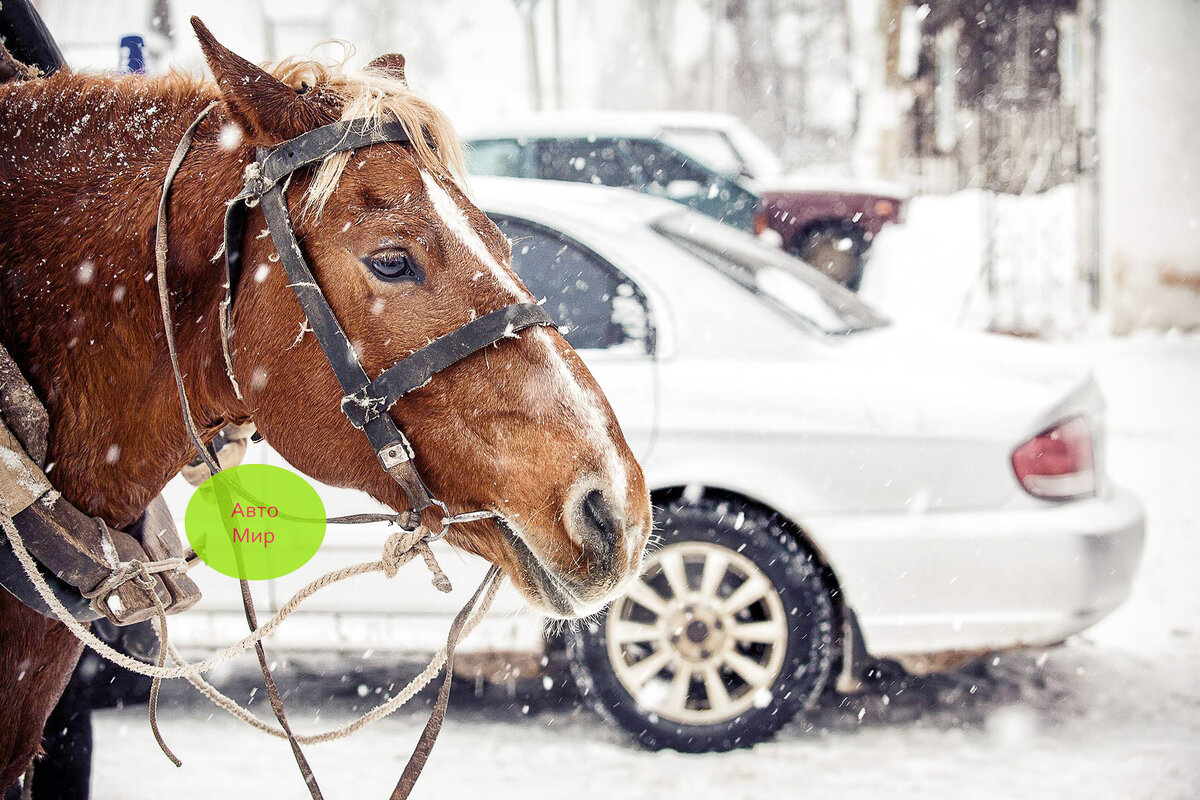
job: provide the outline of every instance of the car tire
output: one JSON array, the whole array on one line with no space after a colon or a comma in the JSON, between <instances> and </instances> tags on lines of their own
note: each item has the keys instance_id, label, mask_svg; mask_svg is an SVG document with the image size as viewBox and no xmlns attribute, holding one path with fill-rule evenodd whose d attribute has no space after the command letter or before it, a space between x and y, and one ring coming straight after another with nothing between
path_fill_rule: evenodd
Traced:
<instances>
[{"instance_id":1,"label":"car tire","mask_svg":"<svg viewBox=\"0 0 1200 800\"><path fill-rule=\"evenodd\" d=\"M834 655L835 610L821 567L777 516L757 507L718 500L702 499L655 510L661 545L647 556L646 568L629 593L615 601L602 616L583 621L568 639L571 671L583 695L595 709L648 748L696 752L722 751L749 746L768 738L819 697L827 684Z\"/></svg>"},{"instance_id":2,"label":"car tire","mask_svg":"<svg viewBox=\"0 0 1200 800\"><path fill-rule=\"evenodd\" d=\"M867 249L867 240L864 232L858 226L848 223L827 223L805 231L797 237L791 249L792 253L820 271L833 280L856 292L861 284L863 273L863 256Z\"/></svg>"}]
</instances>

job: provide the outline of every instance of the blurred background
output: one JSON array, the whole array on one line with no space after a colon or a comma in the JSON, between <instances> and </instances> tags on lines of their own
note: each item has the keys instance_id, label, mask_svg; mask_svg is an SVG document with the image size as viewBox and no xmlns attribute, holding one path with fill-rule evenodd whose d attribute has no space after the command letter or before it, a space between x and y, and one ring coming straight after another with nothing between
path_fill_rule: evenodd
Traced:
<instances>
[{"instance_id":1,"label":"blurred background","mask_svg":"<svg viewBox=\"0 0 1200 800\"><path fill-rule=\"evenodd\" d=\"M256 61L309 52L319 40L334 37L354 43L359 64L380 52L404 52L411 82L435 98L462 128L521 116L529 111L690 110L729 112L742 120L777 154L788 173L893 180L914 192L906 229L875 249L890 268L868 271L864 292L894 315L1033 334L1071 334L1095 326L1118 333L1200 325L1200 217L1196 186L1200 160L1192 129L1200 121L1198 5L1187 0L951 0L927 3L898 0L525 0L518 2L387 0L210 0L41 0L38 5L73 66L103 69L119 65L117 42L131 33L143 37L150 72L176 65L198 69L202 60L186 19L200 13L233 49Z\"/></svg>"},{"instance_id":2,"label":"blurred background","mask_svg":"<svg viewBox=\"0 0 1200 800\"><path fill-rule=\"evenodd\" d=\"M1089 504L1127 486L1145 508L1146 550L1080 579L1093 588L1136 566L1132 594L1109 617L1057 646L962 654L936 668L901 659L863 662L770 742L727 754L652 753L629 744L646 731L587 711L589 685L551 668L560 651L521 662L499 653L456 696L452 720L419 790L454 797L576 794L581 797L760 797L768 793L848 797L1200 798L1200 596L1193 573L1200 560L1199 460L1200 330L1200 2L1196 0L518 0L37 0L36 5L72 67L92 70L204 68L187 17L198 13L223 43L256 62L311 52L341 59L345 40L358 66L385 51L406 55L408 81L439 104L469 139L474 172L623 186L678 201L804 258L893 321L933 332L927 342L963 344L954 361L930 344L931 372L902 348L854 364L856 393L835 394L806 378L774 388L793 395L795 418L816 417L830 406L860 409L891 438L880 448L858 444L812 465L825 499L852 485L848 528L896 493L910 519L939 512L938 486L907 495L893 485L935 473L978 487L988 479L964 451L938 450L950 436L900 430L909 390L953 404L957 382L977 381L960 411L1043 402L1040 391L1089 372L1085 412L1054 396L1092 424L1098 469ZM178 773L155 751L138 704L97 713L95 796L142 797L165 785L200 798L214 780L268 797L295 796L286 747L247 734L184 687L172 688L164 703L167 734L190 768ZM347 721L397 687L396 662L373 644L351 654L278 658L300 728L315 729ZM426 703L312 755L319 772L343 775L359 797L385 791L424 721ZM952 593L987 618L984 580L921 579L881 556L880 576L864 580L877 619L904 614L887 603ZM991 560L983 533L966 557L1016 586L1020 603L1059 579L1037 539ZM640 141L666 143L708 172L636 181L606 168ZM561 206L538 220L591 206L570 193L541 200L512 187L485 192L519 237L523 209ZM1008 493L990 512L1055 505L1011 478L1014 439L996 418L993 434ZM1016 351L1004 364L987 360L990 347L976 331L1054 343L1061 367L1042 368L1041 350ZM364 639L335 621L297 633L302 648L321 650L335 636ZM266 714L252 674L229 670L214 678ZM696 401L754 412L750 393L713 395L699 382ZM726 162L684 136L701 130L727 138ZM1029 366L1028 381L992 391L989 379ZM918 447L893 466L884 456L897 439ZM401 619L377 645L385 653L408 634ZM924 421L955 416L932 403L910 413ZM673 436L668 419L645 438L663 449ZM1078 608L1076 631L1113 609ZM1083 563L1109 545L1089 542L1067 561ZM764 350L729 357L737 365L773 357ZM654 364L666 386L675 353ZM835 294L834 316L859 307ZM663 291L683 311L695 298ZM595 200L595 207L620 215L616 200ZM896 381L871 384L875 371Z\"/></svg>"}]
</instances>

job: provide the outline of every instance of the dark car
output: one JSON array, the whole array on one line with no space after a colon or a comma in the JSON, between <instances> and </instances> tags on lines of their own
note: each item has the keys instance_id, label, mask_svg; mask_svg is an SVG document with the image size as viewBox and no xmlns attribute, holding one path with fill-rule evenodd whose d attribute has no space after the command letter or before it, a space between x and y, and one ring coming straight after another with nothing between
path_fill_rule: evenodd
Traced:
<instances>
[{"instance_id":1,"label":"dark car","mask_svg":"<svg viewBox=\"0 0 1200 800\"><path fill-rule=\"evenodd\" d=\"M730 115L686 112L642 112L561 115L544 114L468 134L468 166L473 174L577 182L623 188L663 196L740 229L761 234L774 230L783 247L854 290L862 278L863 258L874 236L888 223L899 221L907 194L901 187L859 181L817 182L782 175L778 158L742 123Z\"/></svg>"}]
</instances>

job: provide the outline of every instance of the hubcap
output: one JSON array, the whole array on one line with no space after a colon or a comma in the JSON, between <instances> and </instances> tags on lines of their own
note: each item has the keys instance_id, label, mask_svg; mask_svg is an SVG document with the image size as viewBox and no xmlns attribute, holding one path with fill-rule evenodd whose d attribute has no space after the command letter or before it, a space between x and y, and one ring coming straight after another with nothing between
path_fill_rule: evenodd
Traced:
<instances>
[{"instance_id":1,"label":"hubcap","mask_svg":"<svg viewBox=\"0 0 1200 800\"><path fill-rule=\"evenodd\" d=\"M782 668L787 639L787 625L782 601L769 579L750 559L727 548L703 542L684 542L667 546L649 556L644 574L634 582L627 594L613 603L606 621L608 654L619 681L642 708L674 722L703 725L718 724L771 701L769 693Z\"/></svg>"}]
</instances>

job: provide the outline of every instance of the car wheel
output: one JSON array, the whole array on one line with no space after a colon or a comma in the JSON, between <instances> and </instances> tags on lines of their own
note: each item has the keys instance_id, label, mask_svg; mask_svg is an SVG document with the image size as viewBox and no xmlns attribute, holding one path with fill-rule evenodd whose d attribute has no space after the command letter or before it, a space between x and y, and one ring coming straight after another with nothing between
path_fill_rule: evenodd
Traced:
<instances>
[{"instance_id":1,"label":"car wheel","mask_svg":"<svg viewBox=\"0 0 1200 800\"><path fill-rule=\"evenodd\" d=\"M771 736L820 695L829 677L834 645L834 608L819 566L774 515L754 507L703 499L662 508L655 514L662 545L647 556L645 570L626 595L613 602L605 615L582 623L569 640L572 672L584 695L595 708L649 748L701 752L746 747Z\"/></svg>"},{"instance_id":2,"label":"car wheel","mask_svg":"<svg viewBox=\"0 0 1200 800\"><path fill-rule=\"evenodd\" d=\"M792 249L793 253L832 279L852 290L857 290L861 284L863 269L863 255L868 247L863 230L851 224L825 224L807 231L798 237Z\"/></svg>"}]
</instances>

